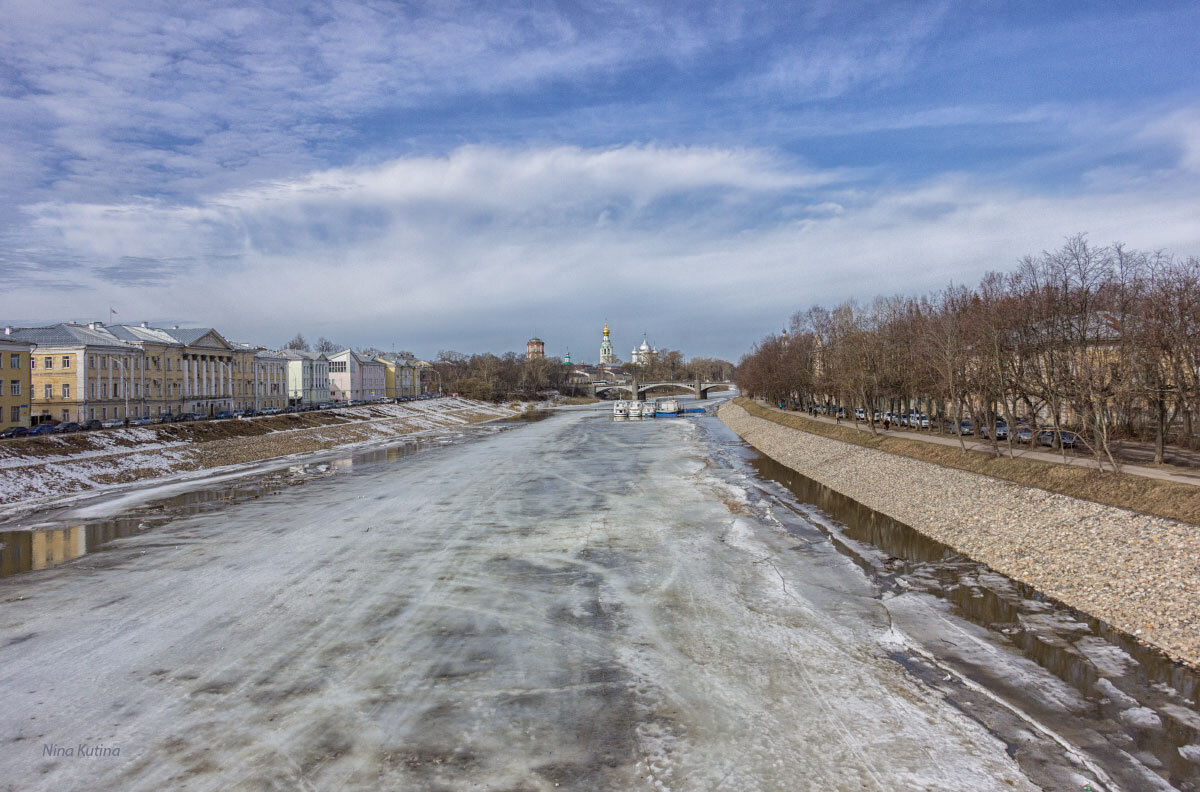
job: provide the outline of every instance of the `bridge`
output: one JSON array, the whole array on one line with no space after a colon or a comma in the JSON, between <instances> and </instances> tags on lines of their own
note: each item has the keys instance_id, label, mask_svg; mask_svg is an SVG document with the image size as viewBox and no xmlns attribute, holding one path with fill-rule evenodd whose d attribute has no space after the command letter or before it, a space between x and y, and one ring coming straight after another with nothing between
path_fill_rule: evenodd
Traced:
<instances>
[{"instance_id":1,"label":"bridge","mask_svg":"<svg viewBox=\"0 0 1200 792\"><path fill-rule=\"evenodd\" d=\"M734 387L734 383L729 381L718 381L708 382L697 379L693 380L661 381L640 383L635 377L631 382L623 384L611 383L596 383L591 386L592 396L597 397L610 392L622 392L628 395L628 398L641 400L649 391L660 388L679 388L693 392L697 399L707 399L709 391L717 387L728 388Z\"/></svg>"}]
</instances>

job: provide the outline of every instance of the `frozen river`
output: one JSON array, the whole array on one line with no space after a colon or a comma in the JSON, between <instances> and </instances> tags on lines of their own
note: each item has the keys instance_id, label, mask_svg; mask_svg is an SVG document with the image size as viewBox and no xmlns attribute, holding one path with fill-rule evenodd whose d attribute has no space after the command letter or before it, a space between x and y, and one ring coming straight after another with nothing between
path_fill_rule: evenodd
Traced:
<instances>
[{"instance_id":1,"label":"frozen river","mask_svg":"<svg viewBox=\"0 0 1200 792\"><path fill-rule=\"evenodd\" d=\"M146 507L130 518L144 529L64 565L0 579L0 785L7 789L620 790L862 790L1195 789L1186 732L1156 718L1184 750L1177 761L1142 740L1134 725L1105 731L1112 718L1074 686L953 609L949 601L871 573L886 557L840 532L837 523L754 466L751 453L713 417L616 423L602 411L585 408L513 428L484 427L438 438L413 453L383 452L334 460L301 485L217 490L204 508ZM1131 656L1107 643L1095 649L1119 683ZM1175 689L1183 723L1191 711Z\"/></svg>"}]
</instances>

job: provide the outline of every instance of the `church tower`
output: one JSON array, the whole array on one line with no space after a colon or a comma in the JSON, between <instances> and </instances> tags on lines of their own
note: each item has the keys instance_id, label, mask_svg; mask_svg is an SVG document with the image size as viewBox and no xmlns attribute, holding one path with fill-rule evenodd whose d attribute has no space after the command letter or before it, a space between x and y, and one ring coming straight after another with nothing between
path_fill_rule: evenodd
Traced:
<instances>
[{"instance_id":1,"label":"church tower","mask_svg":"<svg viewBox=\"0 0 1200 792\"><path fill-rule=\"evenodd\" d=\"M602 364L612 365L615 361L612 344L610 338L610 331L606 320L603 329L603 338L600 350L599 362Z\"/></svg>"}]
</instances>

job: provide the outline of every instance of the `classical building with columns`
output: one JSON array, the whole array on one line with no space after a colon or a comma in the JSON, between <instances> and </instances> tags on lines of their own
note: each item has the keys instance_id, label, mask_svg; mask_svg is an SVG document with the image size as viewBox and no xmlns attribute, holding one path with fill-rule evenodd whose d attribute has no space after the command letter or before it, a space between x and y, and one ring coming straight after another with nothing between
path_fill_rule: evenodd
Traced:
<instances>
[{"instance_id":1,"label":"classical building with columns","mask_svg":"<svg viewBox=\"0 0 1200 792\"><path fill-rule=\"evenodd\" d=\"M235 400L241 400L249 394L240 393L239 380L241 373L235 366L246 364L247 356L239 353L232 344L213 328L181 328L175 326L161 330L182 346L181 353L182 365L183 411L208 415L235 410Z\"/></svg>"}]
</instances>

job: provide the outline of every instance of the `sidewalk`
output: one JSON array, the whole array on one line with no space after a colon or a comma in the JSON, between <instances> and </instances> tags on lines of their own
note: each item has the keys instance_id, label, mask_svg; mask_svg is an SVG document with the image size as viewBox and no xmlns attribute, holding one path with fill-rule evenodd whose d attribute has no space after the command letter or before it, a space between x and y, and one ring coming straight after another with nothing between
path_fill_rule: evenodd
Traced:
<instances>
[{"instance_id":1,"label":"sidewalk","mask_svg":"<svg viewBox=\"0 0 1200 792\"><path fill-rule=\"evenodd\" d=\"M1122 464L1120 470L1124 473L1200 487L1200 472L1171 465L1153 466ZM1053 451L1041 451L1022 444L1013 443L1014 457L1094 469L1096 465L1095 458L1088 456L1068 455L1065 462L1061 454ZM882 435L956 447L961 447L958 436L937 434L932 430L913 430L895 427L887 431L877 422L876 431ZM798 416L807 420L824 422L831 425L837 422L828 416L814 416L802 411L786 411L760 401L758 403L770 410L791 416ZM963 437L963 443L968 450L994 456L993 446L989 442ZM871 429L868 423L844 418L839 425L869 433ZM1008 444L1003 442L999 445L1002 456L1008 457ZM1106 463L1105 470L1111 470Z\"/></svg>"}]
</instances>

